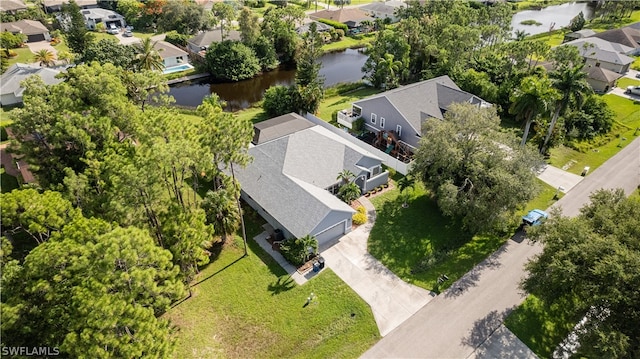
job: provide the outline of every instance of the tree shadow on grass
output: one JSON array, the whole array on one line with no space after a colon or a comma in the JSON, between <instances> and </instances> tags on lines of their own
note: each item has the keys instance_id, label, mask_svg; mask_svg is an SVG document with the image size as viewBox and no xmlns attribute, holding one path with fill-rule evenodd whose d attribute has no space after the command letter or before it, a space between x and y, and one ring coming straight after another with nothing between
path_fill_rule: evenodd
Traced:
<instances>
[{"instance_id":1,"label":"tree shadow on grass","mask_svg":"<svg viewBox=\"0 0 640 359\"><path fill-rule=\"evenodd\" d=\"M446 298L454 298L460 296L470 288L475 287L483 271L500 268L502 264L500 258L507 250L505 244L465 274L450 287L444 294Z\"/></svg>"},{"instance_id":2,"label":"tree shadow on grass","mask_svg":"<svg viewBox=\"0 0 640 359\"><path fill-rule=\"evenodd\" d=\"M476 321L466 337L462 339L461 343L474 348L474 349L479 347L498 329L509 314L513 311L514 307L499 312L495 310L490 312L483 318Z\"/></svg>"},{"instance_id":3,"label":"tree shadow on grass","mask_svg":"<svg viewBox=\"0 0 640 359\"><path fill-rule=\"evenodd\" d=\"M268 289L274 296L287 291L294 288L296 285L295 281L289 276L281 276L273 283L268 285Z\"/></svg>"}]
</instances>

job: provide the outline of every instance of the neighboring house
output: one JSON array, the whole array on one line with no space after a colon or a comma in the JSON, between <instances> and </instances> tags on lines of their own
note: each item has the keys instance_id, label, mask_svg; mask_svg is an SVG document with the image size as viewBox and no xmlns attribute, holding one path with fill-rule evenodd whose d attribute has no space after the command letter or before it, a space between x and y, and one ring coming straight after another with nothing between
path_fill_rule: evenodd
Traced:
<instances>
[{"instance_id":1,"label":"neighboring house","mask_svg":"<svg viewBox=\"0 0 640 359\"><path fill-rule=\"evenodd\" d=\"M182 65L189 62L188 56L187 52L165 41L157 41L154 46L161 58L162 58L165 69L176 66Z\"/></svg>"},{"instance_id":2,"label":"neighboring house","mask_svg":"<svg viewBox=\"0 0 640 359\"><path fill-rule=\"evenodd\" d=\"M586 38L570 41L563 44L561 46L569 45L577 47L581 51L587 50L595 48L605 51L615 52L627 55L631 55L635 49L631 47L617 43L612 42L602 39L595 37Z\"/></svg>"},{"instance_id":3,"label":"neighboring house","mask_svg":"<svg viewBox=\"0 0 640 359\"><path fill-rule=\"evenodd\" d=\"M20 104L22 103L22 96L24 89L21 85L22 81L31 76L36 75L41 77L45 84L52 85L62 82L64 80L54 77L62 71L60 69L43 67L32 65L17 63L8 68L6 72L0 76L0 106L6 106Z\"/></svg>"},{"instance_id":4,"label":"neighboring house","mask_svg":"<svg viewBox=\"0 0 640 359\"><path fill-rule=\"evenodd\" d=\"M220 29L216 30L202 31L197 35L191 38L187 42L187 49L191 52L195 53L199 53L202 51L206 51L210 45L214 42L222 42L222 37ZM240 41L240 32L236 30L230 30L225 36L225 40Z\"/></svg>"},{"instance_id":5,"label":"neighboring house","mask_svg":"<svg viewBox=\"0 0 640 359\"><path fill-rule=\"evenodd\" d=\"M359 7L362 10L370 16L379 19L384 19L388 18L393 23L399 21L399 19L396 15L398 9L407 7L406 3L399 1L387 1L383 2L373 2L369 4Z\"/></svg>"},{"instance_id":6,"label":"neighboring house","mask_svg":"<svg viewBox=\"0 0 640 359\"><path fill-rule=\"evenodd\" d=\"M593 30L589 29L583 29L581 30L569 33L564 36L563 43L566 42L575 40L589 37L594 35L597 33Z\"/></svg>"},{"instance_id":7,"label":"neighboring house","mask_svg":"<svg viewBox=\"0 0 640 359\"><path fill-rule=\"evenodd\" d=\"M27 36L27 42L51 41L49 31L43 24L38 21L30 20L20 20L20 21L4 23L0 23L0 31L8 31L14 34L20 33Z\"/></svg>"},{"instance_id":8,"label":"neighboring house","mask_svg":"<svg viewBox=\"0 0 640 359\"><path fill-rule=\"evenodd\" d=\"M606 93L611 89L616 87L616 81L624 75L614 72L602 67L592 66L585 66L584 70L587 74L587 81L596 93Z\"/></svg>"},{"instance_id":9,"label":"neighboring house","mask_svg":"<svg viewBox=\"0 0 640 359\"><path fill-rule=\"evenodd\" d=\"M114 11L100 8L91 8L87 9L81 10L87 28L92 30L96 29L96 24L103 23L106 29L110 28L112 24L113 25L118 28L121 28L126 26L125 18L121 15Z\"/></svg>"},{"instance_id":10,"label":"neighboring house","mask_svg":"<svg viewBox=\"0 0 640 359\"><path fill-rule=\"evenodd\" d=\"M19 12L28 10L27 9L27 7L23 1L19 0L1 0L0 3L0 12L11 14L16 14Z\"/></svg>"},{"instance_id":11,"label":"neighboring house","mask_svg":"<svg viewBox=\"0 0 640 359\"><path fill-rule=\"evenodd\" d=\"M43 4L44 10L47 13L58 12L62 10L62 5L68 3L68 0L44 0ZM98 8L97 0L75 0L76 4L83 10L85 9Z\"/></svg>"},{"instance_id":12,"label":"neighboring house","mask_svg":"<svg viewBox=\"0 0 640 359\"><path fill-rule=\"evenodd\" d=\"M595 48L596 49L589 49L581 51L586 62L585 66L589 66L600 67L617 73L624 74L629 70L630 64L634 62L634 59L626 55L617 52L607 51Z\"/></svg>"},{"instance_id":13,"label":"neighboring house","mask_svg":"<svg viewBox=\"0 0 640 359\"><path fill-rule=\"evenodd\" d=\"M344 8L337 10L324 10L309 14L309 18L315 20L322 19L326 19L342 23L346 25L350 28L356 28L360 26L363 21L374 21L375 19L367 15L367 13L362 10L358 8Z\"/></svg>"},{"instance_id":14,"label":"neighboring house","mask_svg":"<svg viewBox=\"0 0 640 359\"><path fill-rule=\"evenodd\" d=\"M408 160L415 150L423 134L423 126L426 120L432 118L442 120L444 114L452 103L470 103L480 107L488 107L492 105L476 96L460 89L447 75L397 88L353 103L351 110L343 110L338 113L338 123L351 129L354 123L358 118L363 117L366 131L376 134L376 141L383 143L374 143L375 147L386 149L387 153L397 158L401 155L405 156L404 160ZM392 143L397 148L389 148ZM396 157L395 151L399 151Z\"/></svg>"},{"instance_id":15,"label":"neighboring house","mask_svg":"<svg viewBox=\"0 0 640 359\"><path fill-rule=\"evenodd\" d=\"M329 25L316 21L311 21L309 22L304 24L296 28L296 32L300 35L301 35L308 32L310 28L311 23L315 23L316 25L317 32L326 32L330 31L333 27Z\"/></svg>"},{"instance_id":16,"label":"neighboring house","mask_svg":"<svg viewBox=\"0 0 640 359\"><path fill-rule=\"evenodd\" d=\"M630 27L622 27L624 28L613 29L609 30L599 33L593 35L592 38L597 38L614 43L620 44L634 49L629 55L640 55L640 30Z\"/></svg>"},{"instance_id":17,"label":"neighboring house","mask_svg":"<svg viewBox=\"0 0 640 359\"><path fill-rule=\"evenodd\" d=\"M355 181L364 191L378 186L388 181L388 172L383 171L380 159L369 152L337 135L324 127L316 125L296 114L292 113L261 122L254 126L255 135L249 153L254 160L244 168L235 168L235 175L241 186L241 197L264 218L273 228L281 230L285 238L298 238L307 235L314 235L321 245L330 243L351 231L353 209L331 193L336 193L341 184L337 177L340 172L346 169L357 175Z\"/></svg>"}]
</instances>

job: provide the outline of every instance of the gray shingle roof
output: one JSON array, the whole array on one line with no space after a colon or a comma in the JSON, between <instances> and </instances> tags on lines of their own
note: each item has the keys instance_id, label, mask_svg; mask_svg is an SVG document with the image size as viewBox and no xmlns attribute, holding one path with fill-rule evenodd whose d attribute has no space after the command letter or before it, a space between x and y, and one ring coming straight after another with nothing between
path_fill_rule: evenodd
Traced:
<instances>
[{"instance_id":1,"label":"gray shingle roof","mask_svg":"<svg viewBox=\"0 0 640 359\"><path fill-rule=\"evenodd\" d=\"M595 37L589 37L587 38L579 39L567 42L559 46L571 45L577 47L583 54L585 43L587 47L587 52L593 48L598 48L602 50L623 53L625 54L633 51L633 48L620 44L612 42L602 39ZM589 47L592 45L594 47Z\"/></svg>"},{"instance_id":2,"label":"gray shingle roof","mask_svg":"<svg viewBox=\"0 0 640 359\"><path fill-rule=\"evenodd\" d=\"M165 41L157 41L154 47L158 52L158 53L163 59L165 58L179 56L187 56L188 54L187 52L177 47L172 44Z\"/></svg>"},{"instance_id":3,"label":"gray shingle roof","mask_svg":"<svg viewBox=\"0 0 640 359\"><path fill-rule=\"evenodd\" d=\"M19 0L4 0L0 1L0 12L7 11L12 11L25 10L28 8L27 7L23 1Z\"/></svg>"},{"instance_id":4,"label":"gray shingle roof","mask_svg":"<svg viewBox=\"0 0 640 359\"><path fill-rule=\"evenodd\" d=\"M24 88L21 87L20 83L27 78L33 75L37 75L41 77L46 85L50 85L57 84L63 81L63 79L55 78L56 75L60 73L60 69L42 67L19 63L17 63L8 68L6 72L0 76L0 94L7 94L12 93L17 97L23 96L22 95Z\"/></svg>"},{"instance_id":5,"label":"gray shingle roof","mask_svg":"<svg viewBox=\"0 0 640 359\"><path fill-rule=\"evenodd\" d=\"M206 31L200 33L187 41L197 47L207 47L213 42L221 42L222 40L220 30L212 30ZM227 36L225 36L225 40L240 41L240 32L236 30L230 30Z\"/></svg>"},{"instance_id":6,"label":"gray shingle roof","mask_svg":"<svg viewBox=\"0 0 640 359\"><path fill-rule=\"evenodd\" d=\"M609 83L618 79L624 75L599 67L595 66L591 66L584 69L587 74L588 78Z\"/></svg>"},{"instance_id":7,"label":"gray shingle roof","mask_svg":"<svg viewBox=\"0 0 640 359\"><path fill-rule=\"evenodd\" d=\"M290 232L298 237L313 233L318 227L327 223L336 213L349 214L354 213L353 209L324 189L338 182L336 178L340 171L347 169L359 174L362 166L368 168L380 164L381 160L363 149L320 126L314 125L260 144L249 149L249 154L255 159L246 167L236 171L236 177L239 181L244 192L248 195Z\"/></svg>"},{"instance_id":8,"label":"gray shingle roof","mask_svg":"<svg viewBox=\"0 0 640 359\"><path fill-rule=\"evenodd\" d=\"M380 13L390 16L394 16L396 9L407 6L406 3L401 2L397 1L387 1L385 2L373 2L369 4L360 7L360 9L366 12L370 12L374 11Z\"/></svg>"},{"instance_id":9,"label":"gray shingle roof","mask_svg":"<svg viewBox=\"0 0 640 359\"><path fill-rule=\"evenodd\" d=\"M617 64L626 65L632 63L634 59L626 55L617 52L601 50L602 49L589 49L583 56L586 58L596 59L600 61L612 63Z\"/></svg>"},{"instance_id":10,"label":"gray shingle roof","mask_svg":"<svg viewBox=\"0 0 640 359\"><path fill-rule=\"evenodd\" d=\"M252 142L255 145L264 143L288 135L297 131L305 129L314 126L311 122L294 113L290 113L260 122L254 125L254 138Z\"/></svg>"},{"instance_id":11,"label":"gray shingle roof","mask_svg":"<svg viewBox=\"0 0 640 359\"><path fill-rule=\"evenodd\" d=\"M623 28L609 30L593 35L593 37L620 44L634 48L640 47L639 40L640 42L640 30L628 27Z\"/></svg>"},{"instance_id":12,"label":"gray shingle roof","mask_svg":"<svg viewBox=\"0 0 640 359\"><path fill-rule=\"evenodd\" d=\"M0 23L0 31L8 31L14 33L19 32L26 35L34 35L39 34L48 33L49 31L41 22L32 20L21 20L14 22Z\"/></svg>"},{"instance_id":13,"label":"gray shingle roof","mask_svg":"<svg viewBox=\"0 0 640 359\"><path fill-rule=\"evenodd\" d=\"M361 107L366 106L366 102L371 101L375 101L386 100L390 106L394 106L404 117L417 133L422 133L422 124L425 119L429 117L443 119L443 114L452 103L460 103L467 102L475 104L479 104L486 103L482 99L472 94L461 90L447 75L401 87L353 103Z\"/></svg>"}]
</instances>

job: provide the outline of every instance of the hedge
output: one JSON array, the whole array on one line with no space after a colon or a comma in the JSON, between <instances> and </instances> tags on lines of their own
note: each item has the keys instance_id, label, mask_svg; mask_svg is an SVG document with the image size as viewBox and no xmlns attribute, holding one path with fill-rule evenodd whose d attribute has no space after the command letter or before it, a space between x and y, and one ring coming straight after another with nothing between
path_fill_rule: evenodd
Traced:
<instances>
[{"instance_id":1,"label":"hedge","mask_svg":"<svg viewBox=\"0 0 640 359\"><path fill-rule=\"evenodd\" d=\"M348 29L347 25L344 24L339 22L327 19L318 19L317 21L331 26L337 29L341 29L346 32L348 31Z\"/></svg>"}]
</instances>

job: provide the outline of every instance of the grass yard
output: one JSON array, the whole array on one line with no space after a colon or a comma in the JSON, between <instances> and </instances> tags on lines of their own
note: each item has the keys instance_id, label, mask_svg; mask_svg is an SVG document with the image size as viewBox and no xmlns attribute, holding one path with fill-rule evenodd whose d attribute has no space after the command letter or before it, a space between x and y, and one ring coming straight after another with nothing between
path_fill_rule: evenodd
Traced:
<instances>
[{"instance_id":1,"label":"grass yard","mask_svg":"<svg viewBox=\"0 0 640 359\"><path fill-rule=\"evenodd\" d=\"M372 43L375 39L375 33L369 33L371 34L362 35L362 39L356 39L352 37L345 36L342 40L323 45L322 48L324 52L330 52L342 50L350 48L357 48L364 47L368 44Z\"/></svg>"},{"instance_id":2,"label":"grass yard","mask_svg":"<svg viewBox=\"0 0 640 359\"><path fill-rule=\"evenodd\" d=\"M417 184L414 189L405 190L404 196L408 196L408 208L401 208L403 200L399 195L399 191L394 189L371 199L377 211L377 219L369 237L368 248L369 252L403 280L430 290L441 292L493 252L499 249L507 239L488 235L478 235L472 236L462 230L459 224L443 216L440 212L435 201L430 197L422 184ZM541 193L516 215L519 216L534 208L546 208L554 202L555 189L540 181ZM440 286L436 283L440 274L445 274L451 279ZM442 255L434 257L435 252Z\"/></svg>"},{"instance_id":3,"label":"grass yard","mask_svg":"<svg viewBox=\"0 0 640 359\"><path fill-rule=\"evenodd\" d=\"M640 72L640 56L636 56L633 58L635 58L634 62L631 64L631 68L635 70L639 70Z\"/></svg>"},{"instance_id":4,"label":"grass yard","mask_svg":"<svg viewBox=\"0 0 640 359\"><path fill-rule=\"evenodd\" d=\"M573 328L577 321L567 315L563 308L565 306L553 305L547 308L542 301L533 295L529 295L525 301L514 311L509 315L505 321L506 326L537 355L541 358L550 358L555 349L569 333Z\"/></svg>"},{"instance_id":5,"label":"grass yard","mask_svg":"<svg viewBox=\"0 0 640 359\"><path fill-rule=\"evenodd\" d=\"M21 48L11 49L17 53L17 56L8 59L8 66L11 66L17 63L33 63L34 61L33 59L35 55L36 54L32 53L28 47L23 47L25 48Z\"/></svg>"},{"instance_id":6,"label":"grass yard","mask_svg":"<svg viewBox=\"0 0 640 359\"><path fill-rule=\"evenodd\" d=\"M629 86L640 86L640 80L636 79L626 78L628 77L621 77L617 82L617 87L624 89L625 89Z\"/></svg>"},{"instance_id":7,"label":"grass yard","mask_svg":"<svg viewBox=\"0 0 640 359\"><path fill-rule=\"evenodd\" d=\"M633 101L616 95L611 94L602 96L603 98L614 112L616 121L614 128L609 136L593 140L594 147L584 152L577 151L565 146L560 146L551 150L550 164L557 167L561 168L567 164L572 163L574 164L566 170L576 174L580 174L585 166L590 166L591 172L618 152L625 146L635 139L640 133L640 102Z\"/></svg>"},{"instance_id":8,"label":"grass yard","mask_svg":"<svg viewBox=\"0 0 640 359\"><path fill-rule=\"evenodd\" d=\"M316 116L328 122L332 122L332 113L339 110L351 108L351 103L361 99L381 92L381 90L370 87L364 87L359 89L341 94L336 94L332 96L327 96L321 103Z\"/></svg>"},{"instance_id":9,"label":"grass yard","mask_svg":"<svg viewBox=\"0 0 640 359\"><path fill-rule=\"evenodd\" d=\"M235 242L227 245L218 253L214 253L216 259L200 272L194 288L194 296L177 305L164 315L178 327L176 358L234 357L239 358L303 358L358 357L379 339L379 333L369 306L330 270L326 269L320 274L302 286L297 286L281 267L253 241L249 240L249 256L243 258L242 241L237 236ZM261 223L254 211L247 211L247 233L250 238L259 233ZM308 305L304 305L311 292L317 297Z\"/></svg>"}]
</instances>

